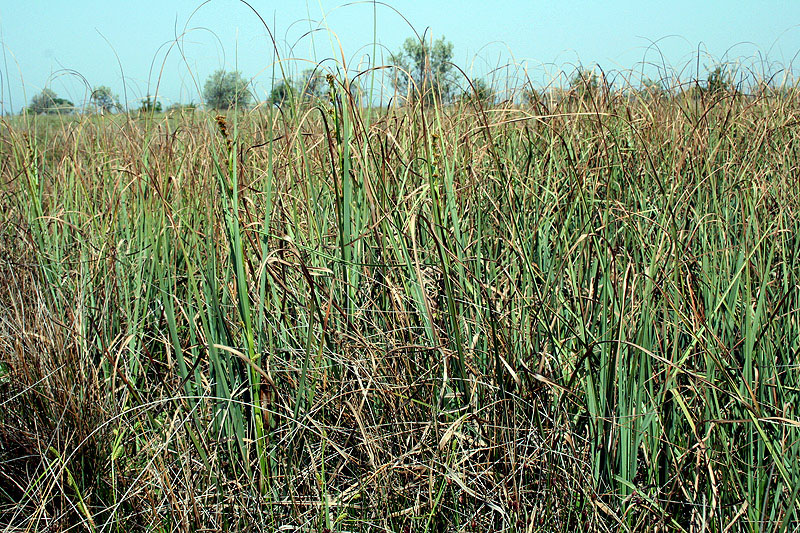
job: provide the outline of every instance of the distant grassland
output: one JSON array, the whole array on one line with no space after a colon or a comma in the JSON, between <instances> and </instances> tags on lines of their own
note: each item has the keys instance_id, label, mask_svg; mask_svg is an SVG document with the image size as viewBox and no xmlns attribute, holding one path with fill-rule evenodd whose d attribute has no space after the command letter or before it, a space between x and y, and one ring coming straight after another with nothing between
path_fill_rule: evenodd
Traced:
<instances>
[{"instance_id":1,"label":"distant grassland","mask_svg":"<svg viewBox=\"0 0 800 533\"><path fill-rule=\"evenodd\" d=\"M800 98L786 92L755 97L718 93L691 99L601 94L526 107L464 103L448 107L361 109L345 96L335 105L253 110L220 118L200 111L180 117L3 118L0 208L0 521L7 529L122 531L274 530L283 525L310 531L782 531L797 528L800 481L800 290Z\"/></svg>"}]
</instances>

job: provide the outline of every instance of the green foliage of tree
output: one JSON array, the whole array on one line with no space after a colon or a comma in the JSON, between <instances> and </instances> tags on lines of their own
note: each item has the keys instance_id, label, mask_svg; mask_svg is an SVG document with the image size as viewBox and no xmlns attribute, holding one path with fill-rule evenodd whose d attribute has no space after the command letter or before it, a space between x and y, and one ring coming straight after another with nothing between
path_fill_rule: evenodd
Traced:
<instances>
[{"instance_id":1,"label":"green foliage of tree","mask_svg":"<svg viewBox=\"0 0 800 533\"><path fill-rule=\"evenodd\" d=\"M282 106L293 98L298 92L298 91L291 80L280 80L274 84L271 91L267 102L272 105Z\"/></svg>"},{"instance_id":2,"label":"green foliage of tree","mask_svg":"<svg viewBox=\"0 0 800 533\"><path fill-rule=\"evenodd\" d=\"M96 86L92 91L90 98L90 100L97 110L103 112L113 112L114 110L119 108L118 98L108 86Z\"/></svg>"},{"instance_id":3,"label":"green foliage of tree","mask_svg":"<svg viewBox=\"0 0 800 533\"><path fill-rule=\"evenodd\" d=\"M463 100L471 101L489 103L494 99L492 89L488 82L483 78L475 78L467 88L462 97Z\"/></svg>"},{"instance_id":4,"label":"green foliage of tree","mask_svg":"<svg viewBox=\"0 0 800 533\"><path fill-rule=\"evenodd\" d=\"M705 86L705 92L711 95L715 95L723 93L730 93L735 92L733 81L729 73L721 66L717 66L709 72Z\"/></svg>"},{"instance_id":5,"label":"green foliage of tree","mask_svg":"<svg viewBox=\"0 0 800 533\"><path fill-rule=\"evenodd\" d=\"M221 69L216 71L208 77L205 83L203 94L207 105L213 109L224 110L237 107L244 108L250 104L251 99L251 95L248 89L249 82L243 77L239 71L227 72Z\"/></svg>"},{"instance_id":6,"label":"green foliage of tree","mask_svg":"<svg viewBox=\"0 0 800 533\"><path fill-rule=\"evenodd\" d=\"M403 96L407 95L411 101L417 101L422 95L429 103L434 98L438 98L444 101L448 101L453 97L455 90L455 84L450 75L453 69L451 62L453 54L453 44L443 37L430 43L412 38L406 39L400 51L390 55L390 63L396 67L392 82L395 89Z\"/></svg>"},{"instance_id":7,"label":"green foliage of tree","mask_svg":"<svg viewBox=\"0 0 800 533\"><path fill-rule=\"evenodd\" d=\"M581 100L594 98L598 92L600 84L599 79L596 73L590 70L582 69L578 69L570 79L569 90L570 96Z\"/></svg>"},{"instance_id":8,"label":"green foliage of tree","mask_svg":"<svg viewBox=\"0 0 800 533\"><path fill-rule=\"evenodd\" d=\"M301 79L299 83L300 94L306 99L312 100L326 97L329 91L329 88L324 75L318 70L308 69L301 74Z\"/></svg>"},{"instance_id":9,"label":"green foliage of tree","mask_svg":"<svg viewBox=\"0 0 800 533\"><path fill-rule=\"evenodd\" d=\"M296 99L301 102L310 102L327 97L329 93L330 88L325 76L318 70L309 69L302 72L297 78L291 79L281 79L274 83L267 102L272 105L281 106L290 101Z\"/></svg>"},{"instance_id":10,"label":"green foliage of tree","mask_svg":"<svg viewBox=\"0 0 800 533\"><path fill-rule=\"evenodd\" d=\"M140 112L144 112L153 113L153 112L158 113L162 111L162 106L161 102L154 97L148 96L141 100L141 105L139 109Z\"/></svg>"},{"instance_id":11,"label":"green foliage of tree","mask_svg":"<svg viewBox=\"0 0 800 533\"><path fill-rule=\"evenodd\" d=\"M48 114L71 113L74 111L74 105L71 101L58 97L56 93L51 89L45 88L38 94L32 97L31 101L27 109L28 113L41 114Z\"/></svg>"}]
</instances>

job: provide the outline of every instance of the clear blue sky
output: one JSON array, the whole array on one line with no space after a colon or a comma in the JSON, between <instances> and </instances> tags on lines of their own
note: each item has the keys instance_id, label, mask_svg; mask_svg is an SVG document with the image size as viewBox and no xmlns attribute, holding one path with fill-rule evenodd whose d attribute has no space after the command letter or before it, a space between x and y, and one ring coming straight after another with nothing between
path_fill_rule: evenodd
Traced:
<instances>
[{"instance_id":1,"label":"clear blue sky","mask_svg":"<svg viewBox=\"0 0 800 533\"><path fill-rule=\"evenodd\" d=\"M454 60L473 75L485 75L498 66L512 63L516 67L497 76L518 79L525 73L538 83L579 64L619 70L642 69L642 64L665 62L688 78L695 74L697 50L699 46L701 76L714 61L741 61L744 66L757 69L791 67L800 49L800 1L679 0L670 2L645 0L590 1L498 0L491 2L472 0L444 1L396 0L387 5L364 1L344 5L341 1L316 0L288 2L250 0L274 33L282 56L319 61L336 56L341 64L340 42L350 69L368 64L376 34L378 65L412 33L409 23L421 34L428 27L435 37L444 36L454 44ZM203 80L217 68L238 69L253 80L259 99L265 98L272 84L274 58L272 46L261 20L239 0L160 0L115 1L85 0L0 0L0 26L4 48L2 75L2 107L5 112L16 111L46 85L78 104L88 97L87 85L108 85L134 108L143 95L157 92L164 103L198 101ZM295 72L313 65L297 61L286 64ZM168 47L182 34L182 50ZM657 41L660 53L650 45Z\"/></svg>"}]
</instances>

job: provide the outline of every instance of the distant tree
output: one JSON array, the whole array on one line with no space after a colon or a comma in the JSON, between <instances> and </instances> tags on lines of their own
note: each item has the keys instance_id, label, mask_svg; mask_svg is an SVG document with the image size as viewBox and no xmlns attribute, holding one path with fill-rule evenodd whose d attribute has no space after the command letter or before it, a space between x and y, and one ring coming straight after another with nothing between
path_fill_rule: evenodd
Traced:
<instances>
[{"instance_id":1,"label":"distant tree","mask_svg":"<svg viewBox=\"0 0 800 533\"><path fill-rule=\"evenodd\" d=\"M297 94L297 90L291 80L282 80L277 81L273 86L268 99L268 103L272 105L281 106Z\"/></svg>"},{"instance_id":2,"label":"distant tree","mask_svg":"<svg viewBox=\"0 0 800 533\"><path fill-rule=\"evenodd\" d=\"M592 70L578 69L570 79L569 92L571 96L580 100L593 98L596 94L599 88L599 78Z\"/></svg>"},{"instance_id":3,"label":"distant tree","mask_svg":"<svg viewBox=\"0 0 800 533\"><path fill-rule=\"evenodd\" d=\"M211 75L207 79L204 86L204 97L207 105L214 109L223 110L238 107L243 108L248 106L251 99L251 95L248 89L249 82L243 77L239 71L226 72L221 69L216 71Z\"/></svg>"},{"instance_id":4,"label":"distant tree","mask_svg":"<svg viewBox=\"0 0 800 533\"><path fill-rule=\"evenodd\" d=\"M484 102L489 102L493 99L492 90L488 82L482 78L476 78L471 81L471 85L468 85L462 97L465 100L472 100Z\"/></svg>"},{"instance_id":5,"label":"distant tree","mask_svg":"<svg viewBox=\"0 0 800 533\"><path fill-rule=\"evenodd\" d=\"M162 104L154 97L148 96L141 100L141 105L139 109L140 112L156 113L160 113L162 110Z\"/></svg>"},{"instance_id":6,"label":"distant tree","mask_svg":"<svg viewBox=\"0 0 800 533\"><path fill-rule=\"evenodd\" d=\"M108 86L98 86L93 89L90 100L99 112L112 112L119 107L118 98Z\"/></svg>"},{"instance_id":7,"label":"distant tree","mask_svg":"<svg viewBox=\"0 0 800 533\"><path fill-rule=\"evenodd\" d=\"M28 112L36 114L47 114L70 113L74 112L74 105L71 101L58 97L56 93L50 89L46 88L33 97L27 109Z\"/></svg>"},{"instance_id":8,"label":"distant tree","mask_svg":"<svg viewBox=\"0 0 800 533\"><path fill-rule=\"evenodd\" d=\"M329 88L326 82L325 76L318 70L308 69L301 74L301 79L297 84L304 99L308 99L311 100L319 98L323 98L328 94Z\"/></svg>"},{"instance_id":9,"label":"distant tree","mask_svg":"<svg viewBox=\"0 0 800 533\"><path fill-rule=\"evenodd\" d=\"M408 94L412 101L424 96L428 102L437 97L444 101L450 100L455 92L455 82L449 77L454 67L451 63L453 52L453 44L442 37L431 44L412 38L406 39L400 51L390 56L390 63L397 68L391 83L400 94Z\"/></svg>"},{"instance_id":10,"label":"distant tree","mask_svg":"<svg viewBox=\"0 0 800 533\"><path fill-rule=\"evenodd\" d=\"M716 66L708 75L705 86L705 92L706 92L712 95L728 92L734 92L734 84L729 74L720 66Z\"/></svg>"}]
</instances>

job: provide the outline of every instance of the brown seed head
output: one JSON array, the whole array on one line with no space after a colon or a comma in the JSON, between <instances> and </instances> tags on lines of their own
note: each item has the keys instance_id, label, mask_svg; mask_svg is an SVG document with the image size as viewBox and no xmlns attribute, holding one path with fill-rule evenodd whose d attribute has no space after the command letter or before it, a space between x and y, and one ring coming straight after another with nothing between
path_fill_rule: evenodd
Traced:
<instances>
[{"instance_id":1,"label":"brown seed head","mask_svg":"<svg viewBox=\"0 0 800 533\"><path fill-rule=\"evenodd\" d=\"M227 125L225 115L216 115L216 121L217 125L220 132L224 138L228 139Z\"/></svg>"}]
</instances>

